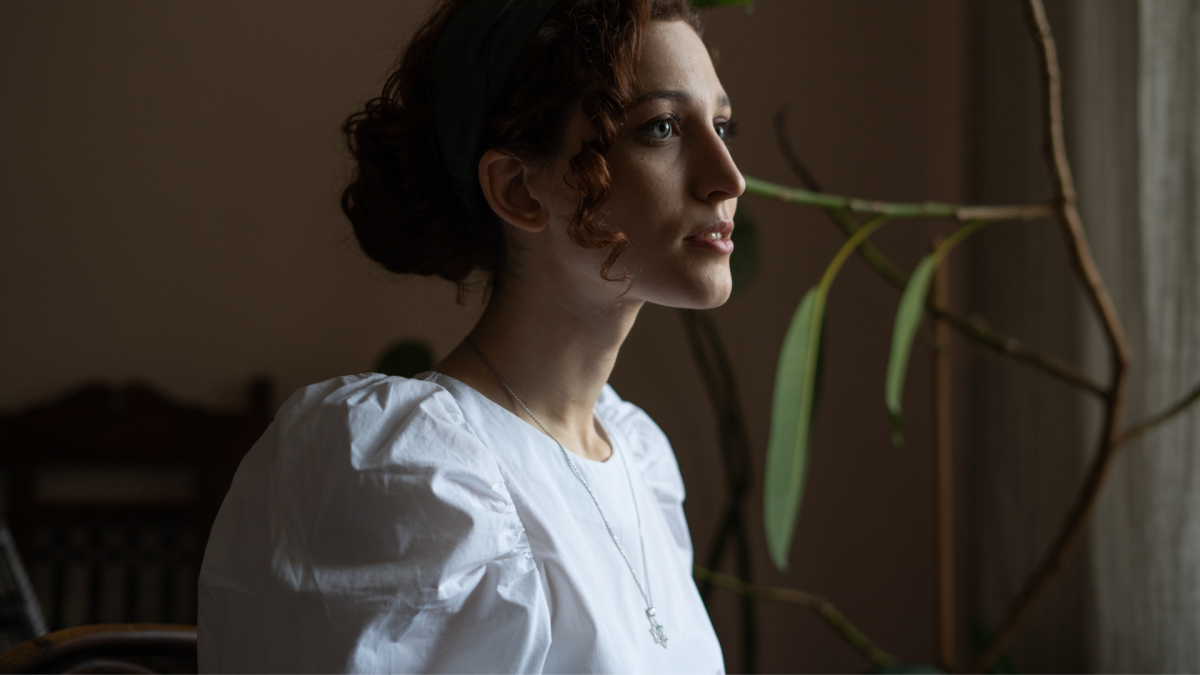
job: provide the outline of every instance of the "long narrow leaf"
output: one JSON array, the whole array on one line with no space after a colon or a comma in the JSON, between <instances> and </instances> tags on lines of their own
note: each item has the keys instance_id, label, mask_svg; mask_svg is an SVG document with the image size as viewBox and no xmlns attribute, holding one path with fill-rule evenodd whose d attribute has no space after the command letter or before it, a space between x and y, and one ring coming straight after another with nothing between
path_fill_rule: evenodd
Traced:
<instances>
[{"instance_id":1,"label":"long narrow leaf","mask_svg":"<svg viewBox=\"0 0 1200 675\"><path fill-rule=\"evenodd\" d=\"M885 400L893 422L892 442L898 447L904 443L901 431L903 425L902 398L908 363L912 345L924 314L925 301L934 272L948 253L960 242L983 226L983 221L972 221L954 233L920 261L904 290L897 310L885 383Z\"/></svg>"},{"instance_id":2,"label":"long narrow leaf","mask_svg":"<svg viewBox=\"0 0 1200 675\"><path fill-rule=\"evenodd\" d=\"M812 405L807 373L813 371L808 362L815 359L818 351L812 343L813 323L819 331L820 317L814 315L818 288L808 291L798 306L787 331L778 364L772 406L770 436L765 469L764 519L768 545L773 563L781 570L787 568L787 557L803 491L806 476Z\"/></svg>"},{"instance_id":3,"label":"long narrow leaf","mask_svg":"<svg viewBox=\"0 0 1200 675\"><path fill-rule=\"evenodd\" d=\"M828 266L819 284L804 296L794 314L785 337L777 368L764 485L764 521L768 548L773 562L779 570L785 570L804 490L820 366L821 339L825 302L834 279L845 261L863 240L886 222L878 217L860 228L845 244Z\"/></svg>"}]
</instances>

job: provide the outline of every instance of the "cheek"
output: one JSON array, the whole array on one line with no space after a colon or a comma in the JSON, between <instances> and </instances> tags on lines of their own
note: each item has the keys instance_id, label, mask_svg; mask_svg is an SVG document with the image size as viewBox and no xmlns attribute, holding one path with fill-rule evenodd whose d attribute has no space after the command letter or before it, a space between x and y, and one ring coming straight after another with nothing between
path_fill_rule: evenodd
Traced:
<instances>
[{"instance_id":1,"label":"cheek","mask_svg":"<svg viewBox=\"0 0 1200 675\"><path fill-rule=\"evenodd\" d=\"M619 228L632 239L641 238L656 239L656 235L673 237L675 233L672 227L682 206L682 178L676 163L647 154L635 153L616 157L609 163L612 177L608 209L614 219L612 225Z\"/></svg>"}]
</instances>

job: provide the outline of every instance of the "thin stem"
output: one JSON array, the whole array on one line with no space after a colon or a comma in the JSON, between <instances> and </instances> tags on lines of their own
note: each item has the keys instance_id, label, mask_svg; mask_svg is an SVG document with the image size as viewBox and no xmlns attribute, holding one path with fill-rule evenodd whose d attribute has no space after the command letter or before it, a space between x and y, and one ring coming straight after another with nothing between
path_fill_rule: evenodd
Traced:
<instances>
[{"instance_id":1,"label":"thin stem","mask_svg":"<svg viewBox=\"0 0 1200 675\"><path fill-rule=\"evenodd\" d=\"M897 663L898 659L877 646L844 616L832 603L820 596L789 588L754 586L734 577L700 567L694 567L695 578L709 581L716 585L746 597L782 602L797 605L816 613L836 632L856 650L877 665L886 666Z\"/></svg>"},{"instance_id":2,"label":"thin stem","mask_svg":"<svg viewBox=\"0 0 1200 675\"><path fill-rule=\"evenodd\" d=\"M1083 528L1094 509L1101 488L1110 472L1120 441L1120 413L1125 393L1128 369L1132 359L1131 352L1121 321L1093 258L1077 207L1077 200L1071 171L1065 148L1061 91L1061 76L1054 39L1041 0L1027 0L1028 17L1032 33L1039 48L1045 92L1046 112L1044 119L1047 141L1047 157L1055 183L1058 217L1064 228L1074 267L1086 287L1089 299L1100 315L1111 351L1113 378L1105 398L1106 406L1099 450L1088 469L1085 480L1052 545L1003 617L992 640L970 669L976 672L985 672L1014 639L1027 620L1034 605L1062 569L1069 555L1081 537Z\"/></svg>"},{"instance_id":3,"label":"thin stem","mask_svg":"<svg viewBox=\"0 0 1200 675\"><path fill-rule=\"evenodd\" d=\"M873 244L869 242L864 242L858 249L858 253L865 261L891 284L898 289L903 289L908 283L909 275L898 268ZM843 232L848 237L852 236L862 225L845 210L826 210L826 214Z\"/></svg>"},{"instance_id":4,"label":"thin stem","mask_svg":"<svg viewBox=\"0 0 1200 675\"><path fill-rule=\"evenodd\" d=\"M750 446L733 371L717 327L709 314L694 310L680 310L693 357L709 395L717 421L729 501L707 562L710 569L718 569L729 540L733 539L738 574L751 581L753 572L751 562L744 502L751 483ZM753 598L742 598L741 610L743 647L742 671L752 674L756 669L757 645L757 618ZM711 591L711 583L701 581L699 585L701 596L707 604Z\"/></svg>"},{"instance_id":5,"label":"thin stem","mask_svg":"<svg viewBox=\"0 0 1200 675\"><path fill-rule=\"evenodd\" d=\"M692 355L706 388L718 422L727 486L732 496L739 498L749 489L751 470L749 456L750 446L740 402L740 398L728 356L715 325L710 316L700 310L680 310Z\"/></svg>"},{"instance_id":6,"label":"thin stem","mask_svg":"<svg viewBox=\"0 0 1200 675\"><path fill-rule=\"evenodd\" d=\"M972 340L1019 361L1035 367L1058 379L1103 397L1108 396L1108 389L1073 366L992 329L981 317L969 317L929 304L926 308L938 319L944 321Z\"/></svg>"},{"instance_id":7,"label":"thin stem","mask_svg":"<svg viewBox=\"0 0 1200 675\"><path fill-rule=\"evenodd\" d=\"M955 617L955 568L953 524L952 421L952 391L949 326L942 320L936 318L933 323L934 345L934 414L936 509L937 551L938 565L939 651L941 666L949 672L958 671L955 643L956 624ZM938 308L949 306L949 260L943 260L934 273L932 298ZM937 250L945 238L938 236L933 240L933 250Z\"/></svg>"},{"instance_id":8,"label":"thin stem","mask_svg":"<svg viewBox=\"0 0 1200 675\"><path fill-rule=\"evenodd\" d=\"M777 145L785 160L806 189L815 192L824 192L823 188L794 150L788 135L786 123L787 111L786 107L781 107L777 110L774 121ZM895 266L871 242L863 242L858 249L858 254L874 269L896 288L903 289L907 284L909 276ZM862 226L844 210L825 210L825 212L832 222L840 228L847 237L851 236Z\"/></svg>"},{"instance_id":9,"label":"thin stem","mask_svg":"<svg viewBox=\"0 0 1200 675\"><path fill-rule=\"evenodd\" d=\"M854 251L868 236L887 223L887 218L881 215L874 218L865 224L848 239L827 266L818 285L818 298L826 298L836 276L845 262Z\"/></svg>"},{"instance_id":10,"label":"thin stem","mask_svg":"<svg viewBox=\"0 0 1200 675\"><path fill-rule=\"evenodd\" d=\"M1111 470L1115 447L1108 435L1101 441L1105 451L1099 454L1089 469L1080 492L1043 560L1026 581L1016 598L1008 608L992 640L970 667L971 672L982 673L989 669L996 659L1008 648L1028 619L1033 607L1064 567L1067 559L1081 537L1083 527L1094 508L1100 489ZM1105 420L1106 429L1111 427L1111 422L1115 409L1110 407Z\"/></svg>"},{"instance_id":11,"label":"thin stem","mask_svg":"<svg viewBox=\"0 0 1200 675\"><path fill-rule=\"evenodd\" d=\"M708 345L713 361L714 370L719 376L724 394L724 413L722 417L731 449L731 465L736 486L734 492L740 500L750 488L752 470L750 459L751 448L740 401L740 397L732 366L716 325L709 313L697 312L696 317L698 326Z\"/></svg>"},{"instance_id":12,"label":"thin stem","mask_svg":"<svg viewBox=\"0 0 1200 675\"><path fill-rule=\"evenodd\" d=\"M788 111L786 106L782 106L776 110L773 122L778 147L786 162L799 179L804 188L811 191L825 193L824 189L793 149L787 130L786 122Z\"/></svg>"},{"instance_id":13,"label":"thin stem","mask_svg":"<svg viewBox=\"0 0 1200 675\"><path fill-rule=\"evenodd\" d=\"M1120 442L1124 443L1169 420L1200 400L1200 384L1197 384L1188 394L1164 411L1122 432L1120 436Z\"/></svg>"},{"instance_id":14,"label":"thin stem","mask_svg":"<svg viewBox=\"0 0 1200 675\"><path fill-rule=\"evenodd\" d=\"M936 202L896 203L850 198L788 187L748 176L744 176L746 183L746 193L829 210L842 210L896 219L926 217L948 218L964 222L972 220L998 221L1003 220L1028 220L1053 216L1056 212L1053 206L1044 204L987 206L968 206Z\"/></svg>"},{"instance_id":15,"label":"thin stem","mask_svg":"<svg viewBox=\"0 0 1200 675\"><path fill-rule=\"evenodd\" d=\"M726 507L713 544L705 562L708 569L718 569L723 558L726 545L736 526L736 510L731 503ZM711 595L712 585L710 581L699 581L698 590L702 600L707 607Z\"/></svg>"},{"instance_id":16,"label":"thin stem","mask_svg":"<svg viewBox=\"0 0 1200 675\"><path fill-rule=\"evenodd\" d=\"M742 602L743 638L743 673L753 673L757 671L757 644L758 644L756 603L753 598L743 597ZM753 571L751 558L750 539L747 528L745 512L739 508L736 546L738 575L743 579L751 580Z\"/></svg>"}]
</instances>

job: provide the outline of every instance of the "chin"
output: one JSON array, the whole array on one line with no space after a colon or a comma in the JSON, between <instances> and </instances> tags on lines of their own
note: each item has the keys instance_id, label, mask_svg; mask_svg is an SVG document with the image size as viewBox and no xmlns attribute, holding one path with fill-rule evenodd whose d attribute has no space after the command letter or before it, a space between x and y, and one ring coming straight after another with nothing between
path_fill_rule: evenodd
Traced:
<instances>
[{"instance_id":1,"label":"chin","mask_svg":"<svg viewBox=\"0 0 1200 675\"><path fill-rule=\"evenodd\" d=\"M697 302L694 306L687 307L693 309L710 309L721 306L729 299L732 289L732 285L728 284L722 289L708 294Z\"/></svg>"},{"instance_id":2,"label":"chin","mask_svg":"<svg viewBox=\"0 0 1200 675\"><path fill-rule=\"evenodd\" d=\"M702 310L722 306L729 298L732 291L732 281L727 269L723 273L702 279L691 279L677 284L662 285L643 293L637 293L638 297L649 303L673 308Z\"/></svg>"},{"instance_id":3,"label":"chin","mask_svg":"<svg viewBox=\"0 0 1200 675\"><path fill-rule=\"evenodd\" d=\"M732 287L731 278L727 275L717 283L708 284L703 288L696 291L686 308L695 309L710 309L724 305L731 295Z\"/></svg>"}]
</instances>

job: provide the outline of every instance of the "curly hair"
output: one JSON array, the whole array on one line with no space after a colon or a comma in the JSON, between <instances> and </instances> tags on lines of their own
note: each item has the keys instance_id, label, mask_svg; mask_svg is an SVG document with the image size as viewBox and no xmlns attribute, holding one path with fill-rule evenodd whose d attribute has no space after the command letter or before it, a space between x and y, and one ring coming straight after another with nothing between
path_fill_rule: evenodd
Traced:
<instances>
[{"instance_id":1,"label":"curly hair","mask_svg":"<svg viewBox=\"0 0 1200 675\"><path fill-rule=\"evenodd\" d=\"M568 118L578 104L598 135L569 160L566 182L579 196L568 230L573 241L585 248L607 251L599 272L605 280L629 242L623 233L598 221L597 214L610 192L611 179L605 156L615 141L634 90L645 27L654 20L684 20L700 32L698 17L685 0L564 0L549 15L524 48L484 121L476 162L486 149L503 149L530 163L550 161L561 150ZM355 175L342 194L341 205L365 254L394 273L438 276L456 283L461 291L468 276L476 270L484 270L494 281L505 265L505 232L476 182L474 216L462 215L438 150L432 111L434 51L443 28L466 0L446 0L436 7L414 36L379 95L345 121L342 130L356 165Z\"/></svg>"}]
</instances>

